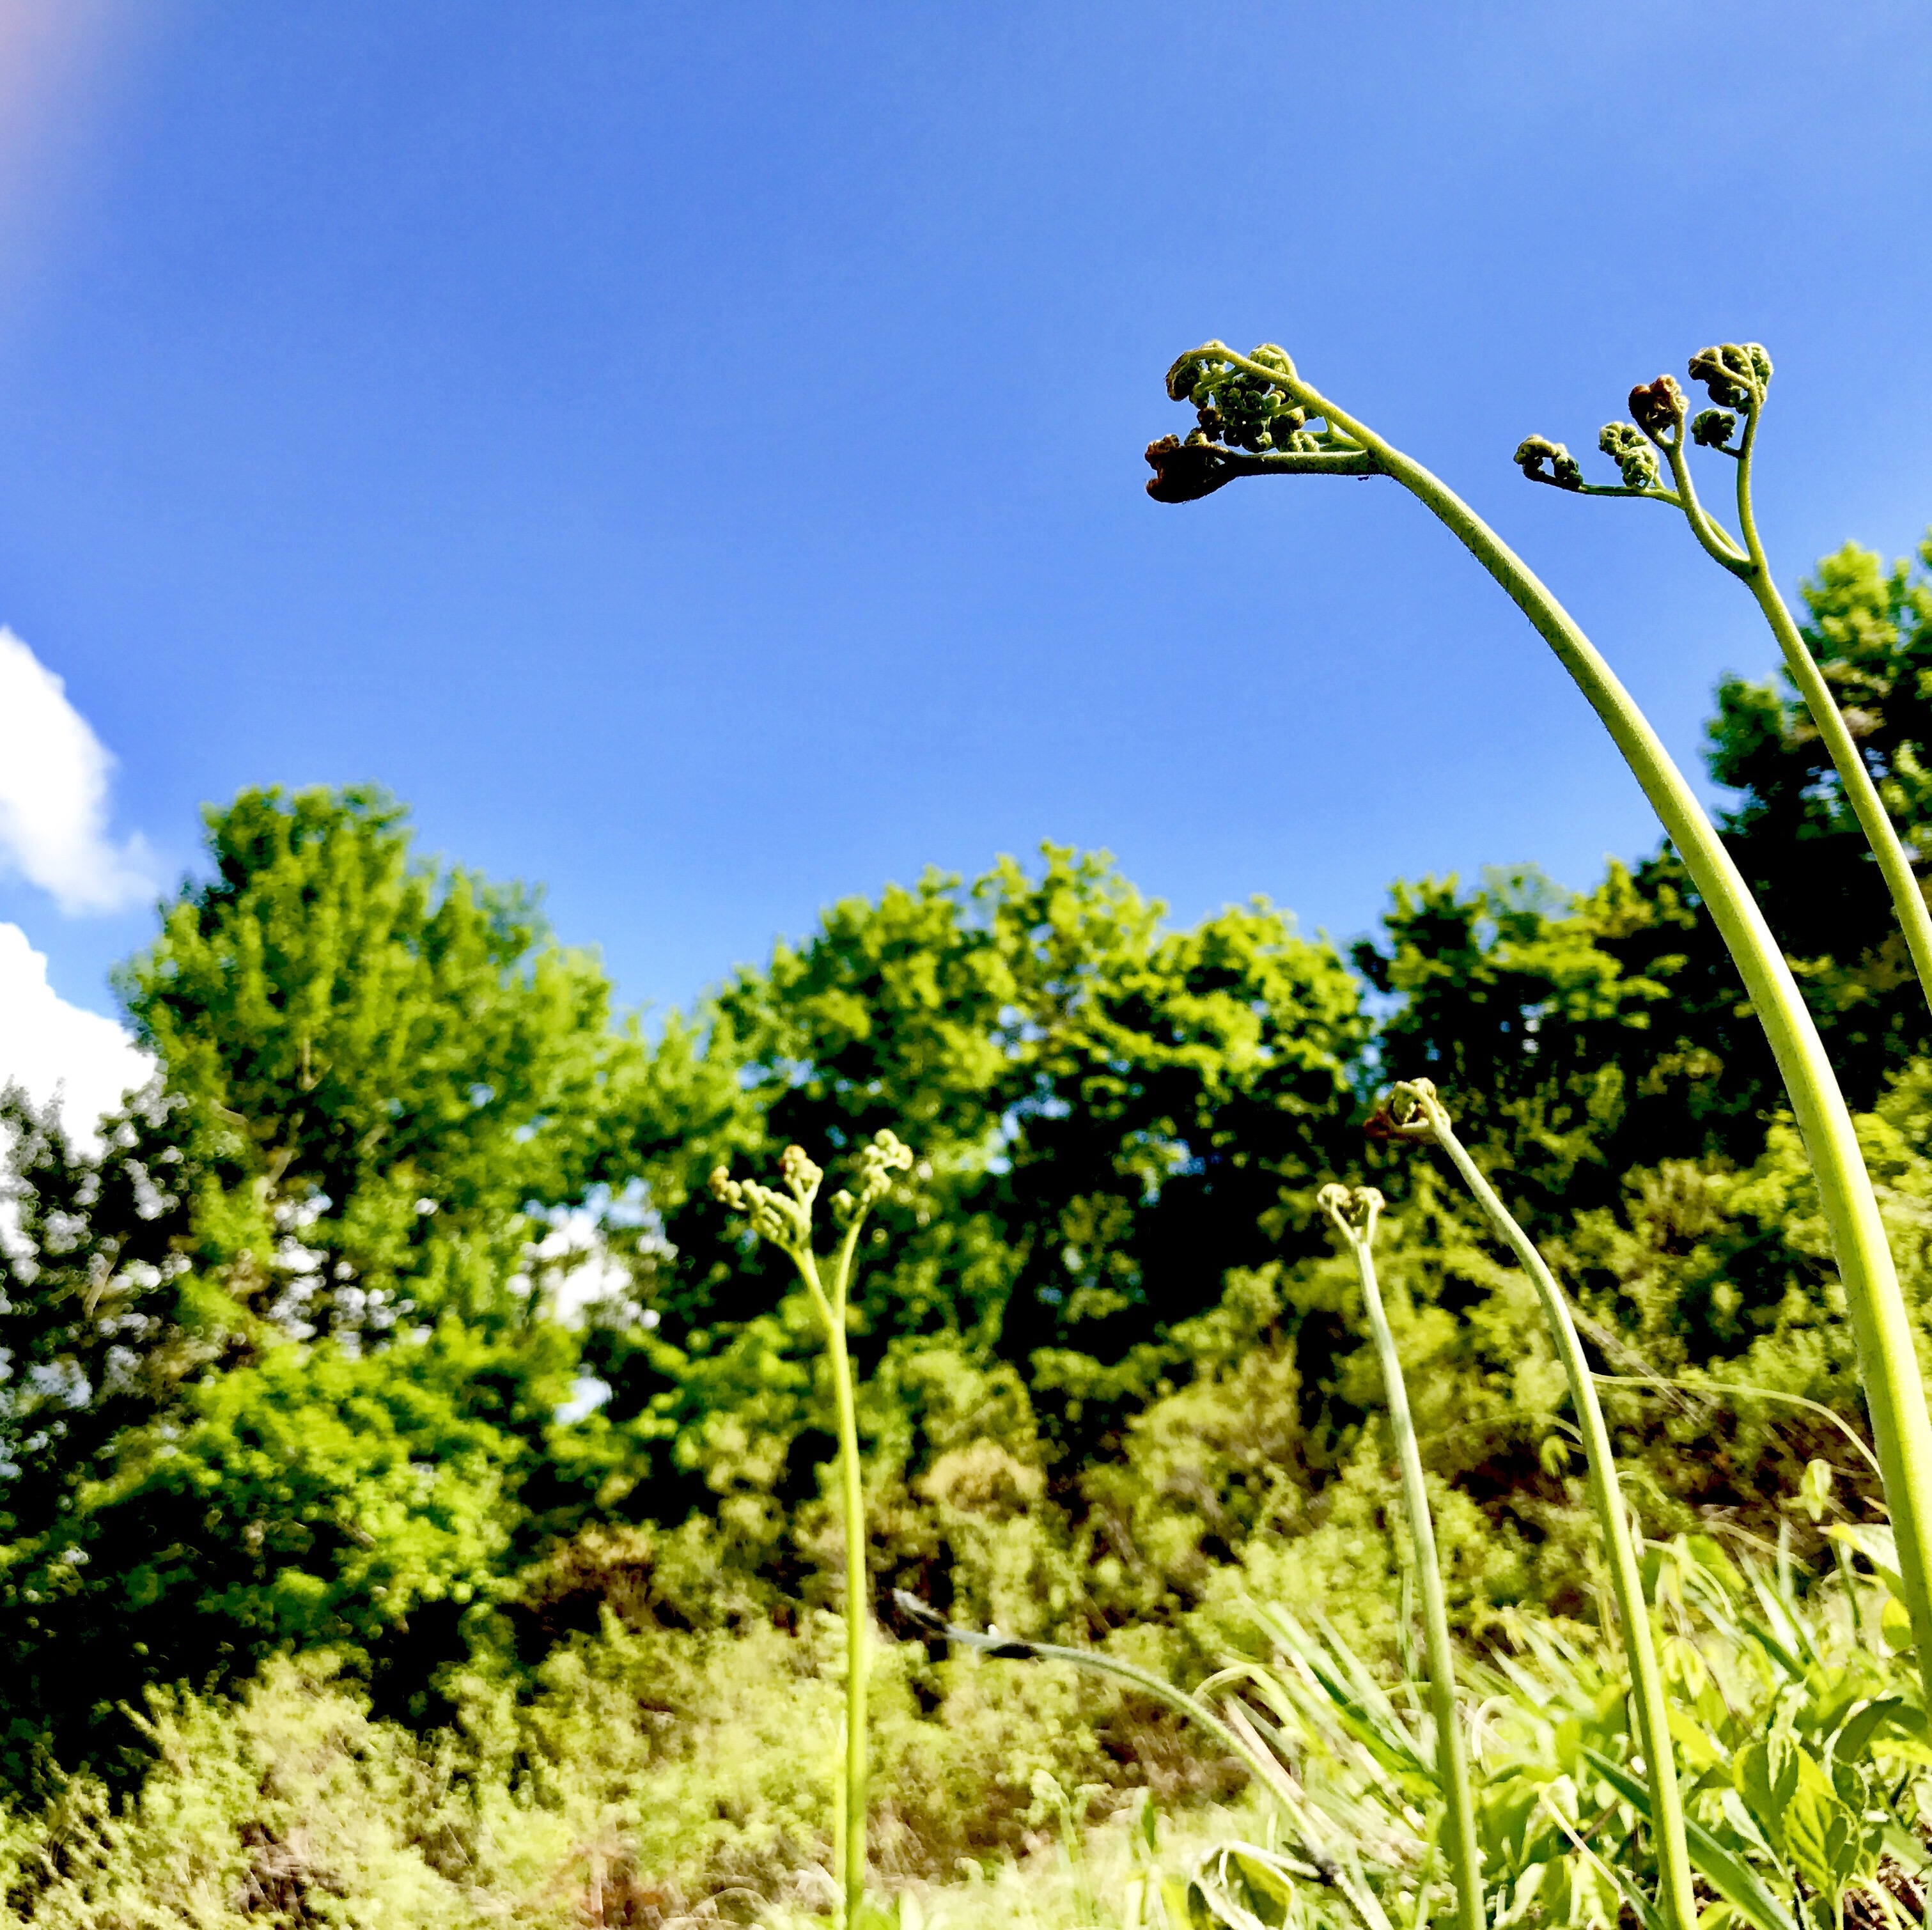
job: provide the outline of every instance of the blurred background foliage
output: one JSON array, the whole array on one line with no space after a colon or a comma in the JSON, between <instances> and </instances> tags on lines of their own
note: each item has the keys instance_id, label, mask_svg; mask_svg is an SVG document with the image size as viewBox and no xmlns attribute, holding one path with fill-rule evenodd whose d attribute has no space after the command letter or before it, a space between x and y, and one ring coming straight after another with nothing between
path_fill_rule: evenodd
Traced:
<instances>
[{"instance_id":1,"label":"blurred background foliage","mask_svg":"<svg viewBox=\"0 0 1932 1930\"><path fill-rule=\"evenodd\" d=\"M1213 1665L1256 1598L1321 1608L1367 1655L1393 1655L1403 1634L1392 1466L1351 1267L1332 1256L1312 1200L1325 1179L1372 1181L1390 1196L1384 1260L1461 1627L1484 1639L1526 1611L1590 1623L1600 1594L1562 1381L1524 1282L1426 1161L1365 1142L1360 1126L1379 1082L1426 1074L1577 1298L1646 1528L1822 1548L1791 1498L1814 1456L1836 1466L1835 1518L1876 1518L1864 1469L1814 1401L1862 1425L1848 1329L1822 1223L1761 1034L1669 848L1572 893L1530 868L1396 884L1380 935L1343 953L1260 900L1175 931L1103 855L1060 849L852 901L652 1034L616 1015L596 958L556 944L532 896L415 856L400 808L374 791L250 792L208 815L208 872L186 884L118 984L160 1073L88 1151L15 1092L3 1101L10 1205L0 1257L0 1620L15 1907L29 1916L115 1831L157 1828L190 1758L254 1790L248 1881L274 1889L322 1783L359 1777L364 1833L328 1851L401 1922L449 1880L382 1832L467 1803L469 1855L629 1873L630 1895L776 1896L824 1851L840 1595L829 1398L808 1309L705 1188L715 1165L767 1176L794 1141L830 1166L890 1126L920 1160L874 1220L856 1295L873 1575L970 1621L1123 1651L1178 1672ZM1801 707L1782 685L1724 682L1711 727L1711 770L1736 794L1724 829L1796 965L1854 1104L1915 1313L1932 1322L1932 1040L1884 891ZM880 1689L884 1866L917 1876L1034 1840L1042 1778L1105 1811L1142 1789L1170 1806L1232 1786L1156 1709L1056 1673L950 1661L899 1640ZM1932 814L1932 544L1914 567L1847 546L1806 585L1808 633L1912 844Z\"/></svg>"}]
</instances>

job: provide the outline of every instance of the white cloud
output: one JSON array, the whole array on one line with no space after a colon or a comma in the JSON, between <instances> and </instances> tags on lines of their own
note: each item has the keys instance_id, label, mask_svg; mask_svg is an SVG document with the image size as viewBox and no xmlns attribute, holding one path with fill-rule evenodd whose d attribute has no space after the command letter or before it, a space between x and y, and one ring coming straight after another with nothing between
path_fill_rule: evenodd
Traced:
<instances>
[{"instance_id":1,"label":"white cloud","mask_svg":"<svg viewBox=\"0 0 1932 1930\"><path fill-rule=\"evenodd\" d=\"M64 684L12 631L0 626L0 866L49 891L66 913L108 912L138 902L154 890L146 849L138 837L117 847L107 836L109 781L114 760L65 695Z\"/></svg>"},{"instance_id":2,"label":"white cloud","mask_svg":"<svg viewBox=\"0 0 1932 1930\"><path fill-rule=\"evenodd\" d=\"M47 981L46 956L34 950L19 926L0 922L0 1082L16 1082L43 1105L61 1092L63 1120L70 1135L92 1144L102 1113L118 1105L127 1091L145 1085L154 1071L153 1062L113 1020L68 1004L57 995Z\"/></svg>"}]
</instances>

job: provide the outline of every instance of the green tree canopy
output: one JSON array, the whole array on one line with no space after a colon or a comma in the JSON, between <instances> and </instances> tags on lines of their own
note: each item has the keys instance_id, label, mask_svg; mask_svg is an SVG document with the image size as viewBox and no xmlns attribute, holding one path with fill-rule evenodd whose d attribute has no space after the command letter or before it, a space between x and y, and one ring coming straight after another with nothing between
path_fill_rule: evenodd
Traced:
<instances>
[{"instance_id":1,"label":"green tree canopy","mask_svg":"<svg viewBox=\"0 0 1932 1930\"><path fill-rule=\"evenodd\" d=\"M670 1331L746 1316L776 1298L770 1270L722 1239L725 1221L698 1181L714 1156L769 1163L786 1142L840 1151L890 1124L926 1162L923 1223L883 1226L878 1247L895 1258L865 1293L874 1331L954 1328L986 1334L1011 1358L1058 1344L1114 1357L1165 1321L1195 1310L1226 1271L1268 1248L1307 1190L1344 1154L1350 1064L1366 1037L1354 985L1331 947L1298 938L1282 915L1258 900L1177 932L1105 858L1049 847L1037 876L1007 859L969 887L941 875L833 907L804 947L780 946L766 969L741 971L710 1004L708 1055L736 1076L733 1117L652 1179L678 1257L657 1299Z\"/></svg>"},{"instance_id":2,"label":"green tree canopy","mask_svg":"<svg viewBox=\"0 0 1932 1930\"><path fill-rule=\"evenodd\" d=\"M575 1340L545 1319L532 1248L552 1214L624 1178L629 1143L611 1117L647 1062L634 1032L611 1027L608 984L593 959L556 946L526 893L414 858L401 810L374 791L249 792L206 817L212 876L186 884L118 984L142 1040L161 1064L158 1086L107 1128L103 1152L88 1156L15 1092L3 1102L16 1235L0 1248L3 1567L0 1567L0 1648L12 1667L15 1739L93 1735L156 1670L205 1678L294 1640L422 1650L416 1683L455 1649L454 1622L425 1613L474 1598L528 1550L557 1498L544 1448L574 1373Z\"/></svg>"},{"instance_id":3,"label":"green tree canopy","mask_svg":"<svg viewBox=\"0 0 1932 1930\"><path fill-rule=\"evenodd\" d=\"M579 1202L623 1159L607 1130L615 1094L644 1064L635 1038L611 1029L608 983L592 956L555 945L529 892L413 858L401 809L374 791L249 791L207 818L212 878L188 885L165 913L160 938L118 974L118 986L140 1038L165 1067L167 1091L195 1123L201 1190L192 1207L199 1263L224 1271L230 1297L292 1331L379 1333L454 1308L471 1323L520 1319L518 1258L533 1213Z\"/></svg>"}]
</instances>

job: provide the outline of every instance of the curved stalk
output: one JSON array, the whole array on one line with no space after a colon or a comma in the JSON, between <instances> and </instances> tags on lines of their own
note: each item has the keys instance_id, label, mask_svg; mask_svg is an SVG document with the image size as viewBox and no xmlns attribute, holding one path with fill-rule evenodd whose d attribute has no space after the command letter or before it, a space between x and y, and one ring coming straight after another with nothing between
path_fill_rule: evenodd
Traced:
<instances>
[{"instance_id":1,"label":"curved stalk","mask_svg":"<svg viewBox=\"0 0 1932 1930\"><path fill-rule=\"evenodd\" d=\"M1446 524L1518 607L1582 689L1652 804L1719 929L1774 1054L1814 1175L1844 1285L1898 1549L1901 1580L1928 1698L1932 1698L1932 1589L1927 1572L1932 1532L1932 1426L1910 1322L1852 1121L1810 1012L1764 917L1701 805L1648 722L1570 615L1517 555L1444 483L1302 382L1285 356L1261 362L1213 343L1194 353L1196 359L1226 362L1257 382L1275 385L1298 405L1346 434Z\"/></svg>"},{"instance_id":2,"label":"curved stalk","mask_svg":"<svg viewBox=\"0 0 1932 1930\"><path fill-rule=\"evenodd\" d=\"M1333 1184L1322 1188L1319 1202L1352 1251L1388 1403L1390 1430L1396 1442L1423 1609L1432 1708L1436 1728L1436 1766L1442 1794L1448 1858L1456 1887L1459 1930L1484 1930L1485 1920L1475 1815L1467 1748L1456 1700L1454 1661L1424 1471L1408 1405L1401 1364L1381 1296L1372 1257L1373 1239L1384 1199L1374 1188L1348 1190Z\"/></svg>"},{"instance_id":3,"label":"curved stalk","mask_svg":"<svg viewBox=\"0 0 1932 1930\"><path fill-rule=\"evenodd\" d=\"M1874 1453L1840 1415L1826 1404L1798 1394L1741 1383L1713 1382L1700 1382L1653 1373L1641 1375L1615 1375L1598 1373L1592 1376L1598 1385L1621 1385L1656 1390L1681 1391L1696 1394L1714 1404L1715 1395L1726 1394L1787 1403L1813 1412L1840 1431L1875 1476L1882 1481L1882 1470Z\"/></svg>"},{"instance_id":4,"label":"curved stalk","mask_svg":"<svg viewBox=\"0 0 1932 1930\"><path fill-rule=\"evenodd\" d=\"M1587 1358L1568 1301L1536 1247L1508 1211L1460 1140L1432 1084L1421 1079L1397 1085L1387 1115L1396 1135L1437 1144L1447 1154L1466 1187L1534 1284L1562 1359L1586 1450L1592 1490L1618 1610L1640 1742L1645 1760L1665 1919L1674 1930L1695 1930L1698 1921L1682 1807L1669 1727L1669 1710L1634 1546L1608 1433ZM1405 1116L1396 1109L1406 1103L1413 1109Z\"/></svg>"},{"instance_id":5,"label":"curved stalk","mask_svg":"<svg viewBox=\"0 0 1932 1930\"><path fill-rule=\"evenodd\" d=\"M1748 572L1749 560L1744 547L1706 509L1697 496L1685 456L1681 416L1676 430L1668 439L1653 436L1653 442L1666 456L1676 485L1675 498L1699 544L1714 560L1733 574L1742 575Z\"/></svg>"},{"instance_id":6,"label":"curved stalk","mask_svg":"<svg viewBox=\"0 0 1932 1930\"><path fill-rule=\"evenodd\" d=\"M1755 521L1752 482L1755 444L1770 379L1770 359L1757 345L1726 344L1703 350L1691 361L1690 374L1708 387L1713 401L1729 404L1742 416L1742 435L1736 449L1727 440L1737 419L1729 416L1706 445L1733 459L1739 535L1734 537L1706 509L1699 498L1687 460L1685 397L1673 377L1666 375L1633 390L1630 399L1642 434L1666 458L1674 488L1607 487L1584 483L1574 464L1560 476L1555 465L1567 455L1541 438L1531 438L1517 452L1530 479L1586 495L1642 496L1679 509L1700 548L1750 589L1778 644L1789 674L1802 698L1883 877L1928 1004L1932 1009L1932 916L1904 846L1828 683L1809 651L1772 574Z\"/></svg>"},{"instance_id":7,"label":"curved stalk","mask_svg":"<svg viewBox=\"0 0 1932 1930\"><path fill-rule=\"evenodd\" d=\"M1749 567L1739 572L1778 642L1789 675L1798 690L1838 774L1842 787L1879 865L1929 1008L1932 1007L1932 917L1906 851L1828 683L1802 638L1769 568L1755 521L1750 488L1752 460L1760 409L1754 407L1745 414L1736 482L1738 517Z\"/></svg>"},{"instance_id":8,"label":"curved stalk","mask_svg":"<svg viewBox=\"0 0 1932 1930\"><path fill-rule=\"evenodd\" d=\"M1274 1758L1237 1702L1230 1702L1226 1720L1206 1702L1149 1671L1100 1652L1006 1636L995 1631L976 1631L956 1624L907 1590L896 1590L893 1598L902 1614L928 1631L997 1659L1054 1661L1126 1682L1198 1725L1238 1760L1279 1804L1293 1825L1302 1832L1320 1876L1340 1889L1368 1930L1394 1930L1388 1916L1362 1878L1350 1843L1330 1837L1282 1764Z\"/></svg>"},{"instance_id":9,"label":"curved stalk","mask_svg":"<svg viewBox=\"0 0 1932 1930\"><path fill-rule=\"evenodd\" d=\"M997 1631L977 1631L951 1622L936 1610L905 1590L895 1590L893 1600L902 1613L919 1625L958 1645L976 1649L995 1659L1058 1661L1126 1682L1197 1724L1245 1766L1264 1787L1273 1787L1280 1775L1279 1767L1234 1730L1207 1703L1148 1670L1102 1652L1008 1636Z\"/></svg>"}]
</instances>

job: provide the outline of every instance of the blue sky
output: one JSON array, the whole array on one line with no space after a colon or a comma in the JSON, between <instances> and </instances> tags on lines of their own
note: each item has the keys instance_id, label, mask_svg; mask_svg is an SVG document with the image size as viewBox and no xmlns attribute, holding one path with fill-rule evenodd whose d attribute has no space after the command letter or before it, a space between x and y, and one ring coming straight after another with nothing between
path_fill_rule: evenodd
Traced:
<instances>
[{"instance_id":1,"label":"blue sky","mask_svg":"<svg viewBox=\"0 0 1932 1930\"><path fill-rule=\"evenodd\" d=\"M1342 937L1369 926L1393 878L1532 859L1573 884L1654 842L1646 807L1581 702L1518 617L1419 508L1386 482L1267 482L1177 509L1145 499L1143 444L1186 422L1160 386L1173 354L1206 336L1285 343L1311 379L1450 479L1532 558L1691 762L1715 676L1772 660L1750 604L1661 510L1529 489L1508 458L1532 429L1587 450L1626 391L1713 338L1762 339L1779 369L1761 464L1760 519L1787 581L1848 536L1898 554L1932 520L1932 13L1918 5L1556 4L1020 7L148 4L0 0L0 609L116 758L110 830L166 882L195 862L197 808L249 784L382 782L412 805L424 845L496 875L544 881L560 934L601 947L626 1001L678 1005L840 896L1053 840L1107 847L1181 919L1259 891ZM107 1010L104 969L152 929L146 906L91 914L16 876L0 896L70 1001Z\"/></svg>"}]
</instances>

